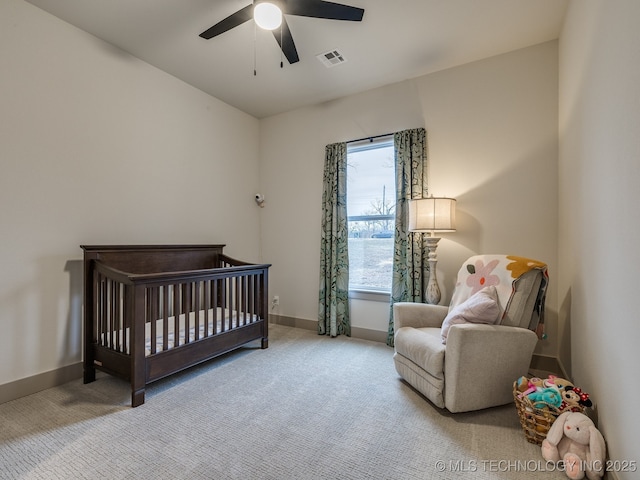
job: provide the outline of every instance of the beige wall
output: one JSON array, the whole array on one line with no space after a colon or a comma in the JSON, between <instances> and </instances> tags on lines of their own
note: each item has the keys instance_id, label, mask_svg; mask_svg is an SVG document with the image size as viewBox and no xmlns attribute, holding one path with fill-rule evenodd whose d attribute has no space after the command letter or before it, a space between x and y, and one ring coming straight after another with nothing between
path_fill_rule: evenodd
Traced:
<instances>
[{"instance_id":1,"label":"beige wall","mask_svg":"<svg viewBox=\"0 0 640 480\"><path fill-rule=\"evenodd\" d=\"M559 243L560 272L559 287L561 346L560 353L564 362L570 365L575 381L591 394L596 402L600 428L606 438L612 459L639 463L640 423L635 400L640 398L640 388L636 380L640 357L640 323L636 301L640 265L640 217L637 210L640 203L640 35L640 2L633 0L574 0L570 5L560 43L560 135L559 204L560 220ZM619 479L639 478L637 472L617 472Z\"/></svg>"},{"instance_id":2,"label":"beige wall","mask_svg":"<svg viewBox=\"0 0 640 480\"><path fill-rule=\"evenodd\" d=\"M252 197L258 188L258 120L221 102L59 20L21 0L0 1L0 341L0 385L78 362L81 358L81 266L81 244L138 243L226 243L228 254L254 261L259 260L259 214Z\"/></svg>"},{"instance_id":3,"label":"beige wall","mask_svg":"<svg viewBox=\"0 0 640 480\"><path fill-rule=\"evenodd\" d=\"M274 264L271 275L271 292L280 296L279 314L316 321L318 288L320 208L325 144L424 126L428 133L430 193L458 198L458 232L445 235L438 248L438 274L446 302L450 297L457 271L464 259L476 253L506 253L527 256L549 263L551 282L548 299L548 340L539 346L539 353L556 355L557 285L557 122L558 100L557 71L557 41L535 46L312 107L302 109L262 120L260 130L261 184L268 201L262 212L262 234L264 259ZM353 326L385 331L389 308L387 303L352 302Z\"/></svg>"}]
</instances>

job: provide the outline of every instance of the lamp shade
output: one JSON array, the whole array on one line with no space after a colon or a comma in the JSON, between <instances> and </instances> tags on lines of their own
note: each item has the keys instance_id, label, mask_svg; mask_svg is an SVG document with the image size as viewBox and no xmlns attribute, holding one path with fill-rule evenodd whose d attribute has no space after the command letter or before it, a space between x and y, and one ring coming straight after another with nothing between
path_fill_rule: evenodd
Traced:
<instances>
[{"instance_id":1,"label":"lamp shade","mask_svg":"<svg viewBox=\"0 0 640 480\"><path fill-rule=\"evenodd\" d=\"M451 232L456 230L455 219L455 214L456 200L451 198L431 196L427 198L412 200L409 201L409 230L416 232Z\"/></svg>"},{"instance_id":2,"label":"lamp shade","mask_svg":"<svg viewBox=\"0 0 640 480\"><path fill-rule=\"evenodd\" d=\"M254 5L254 20L259 27L268 30L273 30L279 27L282 22L282 12L276 2L263 1Z\"/></svg>"}]
</instances>

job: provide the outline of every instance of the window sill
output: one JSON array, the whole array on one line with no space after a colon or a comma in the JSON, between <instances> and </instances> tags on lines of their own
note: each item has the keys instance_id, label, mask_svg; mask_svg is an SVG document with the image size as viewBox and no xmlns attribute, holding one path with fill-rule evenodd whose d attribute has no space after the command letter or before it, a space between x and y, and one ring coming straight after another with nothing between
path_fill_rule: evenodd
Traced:
<instances>
[{"instance_id":1,"label":"window sill","mask_svg":"<svg viewBox=\"0 0 640 480\"><path fill-rule=\"evenodd\" d=\"M350 289L349 292L349 298L352 299L371 301L390 303L390 294L389 292L373 290L357 289Z\"/></svg>"}]
</instances>

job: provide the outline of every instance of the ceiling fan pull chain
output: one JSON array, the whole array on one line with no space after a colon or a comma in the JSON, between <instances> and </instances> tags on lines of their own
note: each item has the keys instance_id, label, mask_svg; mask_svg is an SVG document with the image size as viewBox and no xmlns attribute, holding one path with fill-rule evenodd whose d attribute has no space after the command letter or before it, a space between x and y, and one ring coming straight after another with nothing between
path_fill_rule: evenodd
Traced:
<instances>
[{"instance_id":1,"label":"ceiling fan pull chain","mask_svg":"<svg viewBox=\"0 0 640 480\"><path fill-rule=\"evenodd\" d=\"M283 67L283 26L281 23L280 28L280 43L281 47L280 51L281 55L281 60L280 64L281 70Z\"/></svg>"},{"instance_id":2,"label":"ceiling fan pull chain","mask_svg":"<svg viewBox=\"0 0 640 480\"><path fill-rule=\"evenodd\" d=\"M254 23L254 40L253 44L254 50L254 56L253 61L254 59L254 68L253 73L254 71L254 76L257 76L257 63L256 59L257 55L256 56L256 51L257 45L256 47L257 39L257 28L255 22Z\"/></svg>"}]
</instances>

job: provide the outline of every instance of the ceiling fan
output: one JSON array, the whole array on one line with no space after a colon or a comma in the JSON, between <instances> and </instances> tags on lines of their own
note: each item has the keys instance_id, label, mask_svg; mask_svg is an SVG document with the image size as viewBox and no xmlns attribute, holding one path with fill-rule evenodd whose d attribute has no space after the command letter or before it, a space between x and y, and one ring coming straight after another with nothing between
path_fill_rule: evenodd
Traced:
<instances>
[{"instance_id":1,"label":"ceiling fan","mask_svg":"<svg viewBox=\"0 0 640 480\"><path fill-rule=\"evenodd\" d=\"M299 58L291 32L283 14L335 20L362 21L364 9L322 0L254 0L252 4L245 7L224 19L203 32L199 36L205 39L210 39L223 33L252 19L261 27L272 31L283 53L290 64L298 62ZM275 18L272 24L268 22L263 25L259 15L261 10L273 14Z\"/></svg>"}]
</instances>

